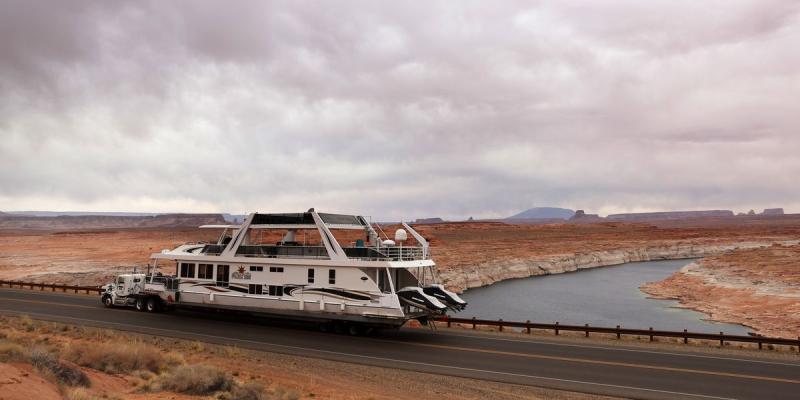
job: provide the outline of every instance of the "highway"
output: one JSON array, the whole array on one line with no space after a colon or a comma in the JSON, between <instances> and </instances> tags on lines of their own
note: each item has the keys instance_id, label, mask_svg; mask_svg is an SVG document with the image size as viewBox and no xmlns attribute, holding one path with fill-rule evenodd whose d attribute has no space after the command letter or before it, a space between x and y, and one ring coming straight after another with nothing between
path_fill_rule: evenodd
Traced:
<instances>
[{"instance_id":1,"label":"highway","mask_svg":"<svg viewBox=\"0 0 800 400\"><path fill-rule=\"evenodd\" d=\"M800 399L800 356L794 361L781 361L764 358L752 358L744 353L740 356L672 350L662 352L655 348L613 346L588 341L584 344L539 338L500 337L492 335L407 329L368 337L355 337L320 332L303 325L228 316L209 316L183 311L151 314L128 309L105 309L100 303L99 297L0 288L0 314L9 315L27 314L33 318L222 344L265 351L377 366L597 394L646 399Z\"/></svg>"}]
</instances>

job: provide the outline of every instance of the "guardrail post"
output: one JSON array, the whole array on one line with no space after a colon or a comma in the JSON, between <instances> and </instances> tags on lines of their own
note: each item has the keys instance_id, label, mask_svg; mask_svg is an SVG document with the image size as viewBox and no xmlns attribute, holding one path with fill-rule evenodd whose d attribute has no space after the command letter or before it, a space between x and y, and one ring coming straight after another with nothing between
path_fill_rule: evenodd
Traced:
<instances>
[{"instance_id":1,"label":"guardrail post","mask_svg":"<svg viewBox=\"0 0 800 400\"><path fill-rule=\"evenodd\" d=\"M557 320L555 323L555 335L558 336L559 334L559 323Z\"/></svg>"},{"instance_id":2,"label":"guardrail post","mask_svg":"<svg viewBox=\"0 0 800 400\"><path fill-rule=\"evenodd\" d=\"M720 340L719 338L720 343L720 347L724 347L724 333L722 332L720 332Z\"/></svg>"},{"instance_id":3,"label":"guardrail post","mask_svg":"<svg viewBox=\"0 0 800 400\"><path fill-rule=\"evenodd\" d=\"M684 344L688 344L688 338L687 329L684 329L683 331L684 335L683 340Z\"/></svg>"},{"instance_id":4,"label":"guardrail post","mask_svg":"<svg viewBox=\"0 0 800 400\"><path fill-rule=\"evenodd\" d=\"M503 330L503 322L502 318L498 320L499 331L502 332Z\"/></svg>"},{"instance_id":5,"label":"guardrail post","mask_svg":"<svg viewBox=\"0 0 800 400\"><path fill-rule=\"evenodd\" d=\"M526 326L527 334L531 334L531 331L530 320L526 320Z\"/></svg>"},{"instance_id":6,"label":"guardrail post","mask_svg":"<svg viewBox=\"0 0 800 400\"><path fill-rule=\"evenodd\" d=\"M620 326L621 325L617 325L616 328L616 333L617 339L621 339Z\"/></svg>"},{"instance_id":7,"label":"guardrail post","mask_svg":"<svg viewBox=\"0 0 800 400\"><path fill-rule=\"evenodd\" d=\"M50 284L51 290L53 292L55 292L56 288L54 283L52 284Z\"/></svg>"},{"instance_id":8,"label":"guardrail post","mask_svg":"<svg viewBox=\"0 0 800 400\"><path fill-rule=\"evenodd\" d=\"M446 321L447 325L446 325L449 329L451 326L450 316L448 316L450 315L446 316Z\"/></svg>"},{"instance_id":9,"label":"guardrail post","mask_svg":"<svg viewBox=\"0 0 800 400\"><path fill-rule=\"evenodd\" d=\"M649 333L649 338L650 342L653 342L654 341L654 337L653 332L652 334L653 328L651 327L649 327L650 335Z\"/></svg>"},{"instance_id":10,"label":"guardrail post","mask_svg":"<svg viewBox=\"0 0 800 400\"><path fill-rule=\"evenodd\" d=\"M762 350L763 347L763 343L760 339L758 342L758 349L761 350Z\"/></svg>"},{"instance_id":11,"label":"guardrail post","mask_svg":"<svg viewBox=\"0 0 800 400\"><path fill-rule=\"evenodd\" d=\"M589 338L589 324L587 324L589 323L585 324L585 337Z\"/></svg>"},{"instance_id":12,"label":"guardrail post","mask_svg":"<svg viewBox=\"0 0 800 400\"><path fill-rule=\"evenodd\" d=\"M476 328L476 317L473 317L472 320L472 329L475 330Z\"/></svg>"}]
</instances>

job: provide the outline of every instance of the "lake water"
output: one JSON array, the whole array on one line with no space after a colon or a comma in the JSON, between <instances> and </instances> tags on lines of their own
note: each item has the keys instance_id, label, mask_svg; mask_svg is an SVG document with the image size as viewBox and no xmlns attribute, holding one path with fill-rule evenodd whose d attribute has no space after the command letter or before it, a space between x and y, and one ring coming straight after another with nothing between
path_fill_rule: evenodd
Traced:
<instances>
[{"instance_id":1,"label":"lake water","mask_svg":"<svg viewBox=\"0 0 800 400\"><path fill-rule=\"evenodd\" d=\"M463 318L493 319L502 318L508 321L522 321L529 320L542 323L554 323L582 325L587 323L593 326L622 327L646 329L651 326L655 329L700 332L735 334L747 334L751 329L740 325L716 323L702 320L707 315L691 310L676 308L678 301L649 299L638 289L643 283L662 280L694 260L671 260L630 263L561 274L531 277L500 282L486 287L469 289L461 296L470 304L457 316Z\"/></svg>"}]
</instances>

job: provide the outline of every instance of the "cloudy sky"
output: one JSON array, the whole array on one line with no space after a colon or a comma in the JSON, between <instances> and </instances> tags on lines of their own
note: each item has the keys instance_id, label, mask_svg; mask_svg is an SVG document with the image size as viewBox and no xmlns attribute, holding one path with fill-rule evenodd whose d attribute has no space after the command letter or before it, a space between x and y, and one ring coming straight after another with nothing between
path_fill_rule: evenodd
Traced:
<instances>
[{"instance_id":1,"label":"cloudy sky","mask_svg":"<svg viewBox=\"0 0 800 400\"><path fill-rule=\"evenodd\" d=\"M383 218L437 216L450 218L506 216L533 206L565 206L603 214L632 211L725 208L737 211L781 206L800 213L800 3L794 0L543 1L501 2L435 1L413 2L119 1L109 2L0 0L0 210L163 211L211 212L294 211L314 207L330 211L357 212Z\"/></svg>"}]
</instances>

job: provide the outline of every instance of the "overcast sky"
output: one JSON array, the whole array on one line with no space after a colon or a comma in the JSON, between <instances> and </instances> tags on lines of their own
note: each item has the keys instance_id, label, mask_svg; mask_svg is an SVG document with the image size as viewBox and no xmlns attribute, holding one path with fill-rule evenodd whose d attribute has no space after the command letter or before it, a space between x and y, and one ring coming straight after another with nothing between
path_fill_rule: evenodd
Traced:
<instances>
[{"instance_id":1,"label":"overcast sky","mask_svg":"<svg viewBox=\"0 0 800 400\"><path fill-rule=\"evenodd\" d=\"M0 210L32 210L229 212L318 210L361 213L382 218L506 216L534 206L564 206L602 214L632 211L724 208L739 211L777 206L800 213L800 3L794 0L644 1L365 1L361 2L171 1L0 1Z\"/></svg>"}]
</instances>

